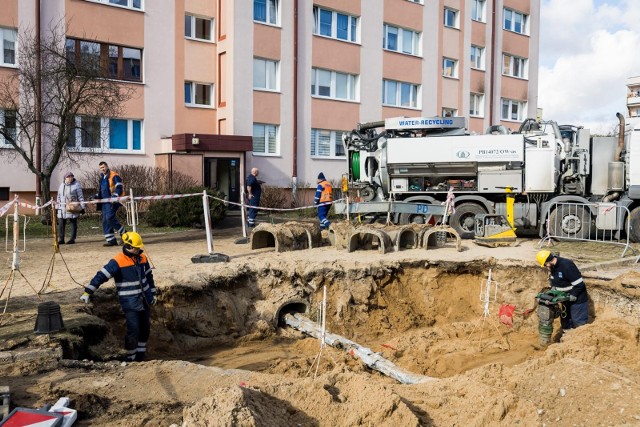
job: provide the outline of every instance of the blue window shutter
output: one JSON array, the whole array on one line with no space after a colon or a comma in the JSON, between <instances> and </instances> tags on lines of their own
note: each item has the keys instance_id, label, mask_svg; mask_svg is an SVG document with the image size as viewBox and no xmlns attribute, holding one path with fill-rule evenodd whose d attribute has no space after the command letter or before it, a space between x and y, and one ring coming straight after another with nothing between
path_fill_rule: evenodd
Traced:
<instances>
[{"instance_id":1,"label":"blue window shutter","mask_svg":"<svg viewBox=\"0 0 640 427\"><path fill-rule=\"evenodd\" d=\"M127 120L114 119L110 119L110 129L109 144L109 148L114 149L127 149Z\"/></svg>"},{"instance_id":2,"label":"blue window shutter","mask_svg":"<svg viewBox=\"0 0 640 427\"><path fill-rule=\"evenodd\" d=\"M133 122L132 120L133 126L133 150L140 150L141 148L141 121L134 120Z\"/></svg>"}]
</instances>

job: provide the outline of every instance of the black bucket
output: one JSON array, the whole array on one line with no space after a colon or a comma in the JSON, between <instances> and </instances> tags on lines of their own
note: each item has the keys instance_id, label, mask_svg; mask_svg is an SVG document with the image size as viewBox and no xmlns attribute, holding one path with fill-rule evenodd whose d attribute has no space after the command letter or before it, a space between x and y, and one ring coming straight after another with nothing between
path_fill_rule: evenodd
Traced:
<instances>
[{"instance_id":1,"label":"black bucket","mask_svg":"<svg viewBox=\"0 0 640 427\"><path fill-rule=\"evenodd\" d=\"M60 305L54 302L45 302L38 305L38 312L36 322L34 329L34 333L39 334L44 334L57 332L65 329L60 309Z\"/></svg>"}]
</instances>

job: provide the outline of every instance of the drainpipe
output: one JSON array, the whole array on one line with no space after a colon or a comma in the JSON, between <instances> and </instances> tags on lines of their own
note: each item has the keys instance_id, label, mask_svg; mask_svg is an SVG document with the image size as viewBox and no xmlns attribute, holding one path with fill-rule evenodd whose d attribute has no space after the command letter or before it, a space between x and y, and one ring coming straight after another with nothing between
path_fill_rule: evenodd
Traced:
<instances>
[{"instance_id":1,"label":"drainpipe","mask_svg":"<svg viewBox=\"0 0 640 427\"><path fill-rule=\"evenodd\" d=\"M293 120L292 165L292 199L294 203L296 202L297 192L297 171L298 131L298 8L299 4L298 0L294 0L294 50L293 93Z\"/></svg>"},{"instance_id":2,"label":"drainpipe","mask_svg":"<svg viewBox=\"0 0 640 427\"><path fill-rule=\"evenodd\" d=\"M40 23L41 19L41 5L40 0L36 0L36 41L36 81L35 130L36 134L35 147L35 165L38 172L41 172L42 166L41 149L41 110L42 104L41 81L41 27ZM42 192L40 176L36 174L36 206L40 206ZM36 210L36 214L39 214L38 210Z\"/></svg>"},{"instance_id":3,"label":"drainpipe","mask_svg":"<svg viewBox=\"0 0 640 427\"><path fill-rule=\"evenodd\" d=\"M499 27L496 24L496 0L492 0L492 22L491 43L491 61L489 61L489 76L490 80L489 103L489 126L493 126L494 124L493 118L494 114L494 89L495 85L494 83L495 79L494 72L494 64L495 56L497 51L496 46L496 33Z\"/></svg>"}]
</instances>

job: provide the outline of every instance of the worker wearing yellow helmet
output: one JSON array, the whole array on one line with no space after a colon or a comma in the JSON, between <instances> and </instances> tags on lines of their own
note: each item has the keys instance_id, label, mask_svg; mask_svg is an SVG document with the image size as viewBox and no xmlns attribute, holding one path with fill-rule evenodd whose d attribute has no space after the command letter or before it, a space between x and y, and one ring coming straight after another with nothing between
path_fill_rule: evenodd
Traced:
<instances>
[{"instance_id":1,"label":"worker wearing yellow helmet","mask_svg":"<svg viewBox=\"0 0 640 427\"><path fill-rule=\"evenodd\" d=\"M80 298L84 303L88 303L92 294L104 283L113 277L117 290L119 301L125 315L126 325L125 347L127 361L143 361L146 356L146 347L150 332L150 320L151 306L156 304L156 290L153 275L147 258L143 251L143 242L141 236L136 232L127 232L122 235L123 246L122 251L109 261L93 278Z\"/></svg>"},{"instance_id":2,"label":"worker wearing yellow helmet","mask_svg":"<svg viewBox=\"0 0 640 427\"><path fill-rule=\"evenodd\" d=\"M550 270L550 283L553 289L565 292L575 298L575 301L568 301L563 303L566 309L566 316L561 316L561 324L563 331L581 326L587 323L588 319L588 296L586 286L582 277L581 273L573 261L553 254L547 250L540 250L536 255L536 260L541 267L548 267Z\"/></svg>"}]
</instances>

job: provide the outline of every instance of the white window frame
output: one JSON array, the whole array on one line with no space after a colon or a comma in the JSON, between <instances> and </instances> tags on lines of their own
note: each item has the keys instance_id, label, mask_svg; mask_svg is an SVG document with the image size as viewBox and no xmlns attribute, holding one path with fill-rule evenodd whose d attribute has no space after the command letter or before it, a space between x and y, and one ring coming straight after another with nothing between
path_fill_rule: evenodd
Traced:
<instances>
[{"instance_id":1,"label":"white window frame","mask_svg":"<svg viewBox=\"0 0 640 427\"><path fill-rule=\"evenodd\" d=\"M407 1L418 4L422 4L420 5L424 4L423 1L424 0L407 0Z\"/></svg>"},{"instance_id":2,"label":"white window frame","mask_svg":"<svg viewBox=\"0 0 640 427\"><path fill-rule=\"evenodd\" d=\"M103 4L109 6L126 9L135 11L144 12L144 1L146 0L139 0L140 2L140 7L134 7L134 0L127 0L127 5L121 5L109 2L111 1L109 0L84 0L90 2Z\"/></svg>"},{"instance_id":3,"label":"white window frame","mask_svg":"<svg viewBox=\"0 0 640 427\"><path fill-rule=\"evenodd\" d=\"M457 117L458 115L458 110L454 108L449 108L443 107L442 110L442 117Z\"/></svg>"},{"instance_id":4,"label":"white window frame","mask_svg":"<svg viewBox=\"0 0 640 427\"><path fill-rule=\"evenodd\" d=\"M18 39L17 30L12 28L4 27L0 27L0 67L4 67L17 68L18 66ZM9 32L13 33L14 39L14 63L4 63L4 32Z\"/></svg>"},{"instance_id":5,"label":"white window frame","mask_svg":"<svg viewBox=\"0 0 640 427\"><path fill-rule=\"evenodd\" d=\"M349 131L333 130L316 128L312 128L311 131L310 142L311 158L324 159L335 159L344 160L346 157L346 152L343 146L344 155L336 155L336 145L342 143L342 135ZM319 138L320 132L330 132L329 147L329 155L324 155L320 154L319 147ZM338 132L341 136L338 138ZM314 133L315 135L315 141L314 138Z\"/></svg>"},{"instance_id":6,"label":"white window frame","mask_svg":"<svg viewBox=\"0 0 640 427\"><path fill-rule=\"evenodd\" d=\"M475 45L471 45L470 54L470 60L471 68L479 70L485 70L485 58L484 51L485 51L484 47L479 46ZM475 60L474 57L474 52L475 54Z\"/></svg>"},{"instance_id":7,"label":"white window frame","mask_svg":"<svg viewBox=\"0 0 640 427\"><path fill-rule=\"evenodd\" d=\"M459 27L459 11L455 9L451 8L445 7L442 9L444 10L443 17L443 23L444 27L449 28L453 28L458 29ZM453 22L450 26L448 23L448 13L454 14L453 15Z\"/></svg>"},{"instance_id":8,"label":"white window frame","mask_svg":"<svg viewBox=\"0 0 640 427\"><path fill-rule=\"evenodd\" d=\"M271 13L268 2L272 0L266 0L266 16L265 21L257 20L256 21L254 12L254 23L259 23L264 25L275 26L280 26L280 0L273 0L275 5L275 17L271 17ZM253 6L255 9L255 0L253 1ZM269 22L273 19L270 18L275 18L273 22Z\"/></svg>"},{"instance_id":9,"label":"white window frame","mask_svg":"<svg viewBox=\"0 0 640 427\"><path fill-rule=\"evenodd\" d=\"M76 133L74 137L76 146L72 147L67 146L67 150L71 152L94 152L107 153L130 154L145 154L144 135L144 119L138 119L112 118L118 120L127 120L127 149L114 149L109 147L110 139L110 118L100 117L100 147L84 147L80 146L82 137L81 120L82 116L74 116L76 128L72 131ZM133 150L133 124L134 120L140 122L140 150Z\"/></svg>"},{"instance_id":10,"label":"white window frame","mask_svg":"<svg viewBox=\"0 0 640 427\"><path fill-rule=\"evenodd\" d=\"M501 98L500 110L500 114L501 120L505 121L516 122L522 122L526 114L527 105L527 101L522 101L514 100L506 98ZM517 118L511 118L513 106L517 106L518 108ZM504 117L504 108L506 102L509 113L508 112L509 117Z\"/></svg>"},{"instance_id":11,"label":"white window frame","mask_svg":"<svg viewBox=\"0 0 640 427\"><path fill-rule=\"evenodd\" d=\"M442 63L443 67L443 71L442 74L444 77L457 79L458 77L458 65L459 61L455 59L446 57L443 57L443 61ZM451 74L447 74L446 70L448 69L451 68L452 72ZM448 66L448 63L450 63L451 67Z\"/></svg>"},{"instance_id":12,"label":"white window frame","mask_svg":"<svg viewBox=\"0 0 640 427\"><path fill-rule=\"evenodd\" d=\"M256 137L252 135L252 154L255 156L280 156L280 127L279 125L263 123L254 122L252 127L258 126L262 126L264 129L264 136L265 140L264 142L265 152L259 152L253 151L253 139ZM271 153L269 150L268 135L267 128L272 127L275 131L275 152Z\"/></svg>"},{"instance_id":13,"label":"white window frame","mask_svg":"<svg viewBox=\"0 0 640 427\"><path fill-rule=\"evenodd\" d=\"M470 102L469 113L470 117L475 117L484 118L484 94L476 93L470 93Z\"/></svg>"},{"instance_id":14,"label":"white window frame","mask_svg":"<svg viewBox=\"0 0 640 427\"><path fill-rule=\"evenodd\" d=\"M382 89L383 93L382 102L383 106L390 106L400 108L417 110L421 109L421 85L413 83L399 81L388 79L383 79ZM415 105L403 106L402 103L402 85L410 85L410 98L412 98L415 93L415 100L413 100ZM395 98L395 103L389 103L386 98L387 92L387 85L391 83L396 83Z\"/></svg>"},{"instance_id":15,"label":"white window frame","mask_svg":"<svg viewBox=\"0 0 640 427\"><path fill-rule=\"evenodd\" d=\"M185 99L185 106L192 108L207 108L214 109L214 98L215 94L214 90L215 88L213 83L209 83L192 81L184 81L185 85L190 83L191 98L192 102L187 103ZM196 85L206 86L210 86L210 104L199 104L195 102L195 96L196 90L195 92Z\"/></svg>"},{"instance_id":16,"label":"white window frame","mask_svg":"<svg viewBox=\"0 0 640 427\"><path fill-rule=\"evenodd\" d=\"M350 102L359 102L359 76L357 75L319 68L313 67L312 70L312 91L311 96L316 98L329 99ZM319 75L318 71L331 72L330 92L330 96L318 95L318 83ZM347 76L347 96L353 93L353 99L349 98L340 98L336 96L337 84L337 75ZM312 92L315 88L316 93Z\"/></svg>"},{"instance_id":17,"label":"white window frame","mask_svg":"<svg viewBox=\"0 0 640 427\"><path fill-rule=\"evenodd\" d=\"M0 148L15 148L10 143L6 142L6 141L5 137L1 134L0 135ZM7 110L3 109L0 109L0 125L1 123L4 127L5 113ZM19 134L18 130L18 126L16 122L16 138L17 138Z\"/></svg>"},{"instance_id":18,"label":"white window frame","mask_svg":"<svg viewBox=\"0 0 640 427\"><path fill-rule=\"evenodd\" d=\"M396 26L384 23L383 28L383 49L389 51L412 56L422 56L422 41L421 33L411 29ZM397 49L393 50L388 47L388 33L390 28L393 28L397 30ZM403 49L405 35L405 31L411 33L412 44L412 52L405 52Z\"/></svg>"},{"instance_id":19,"label":"white window frame","mask_svg":"<svg viewBox=\"0 0 640 427\"><path fill-rule=\"evenodd\" d=\"M527 35L529 34L528 29L528 25L529 21L528 16L522 13L512 9L507 8L503 8L503 29L518 34ZM515 30L515 16L520 16L522 19L522 23L521 27L522 31L519 32ZM506 20L507 16L507 12L509 12L511 16L511 23L508 28Z\"/></svg>"},{"instance_id":20,"label":"white window frame","mask_svg":"<svg viewBox=\"0 0 640 427\"><path fill-rule=\"evenodd\" d=\"M273 60L257 57L253 57L253 66L255 70L256 65L256 61L260 61L264 63L265 71L265 87L255 86L255 79L253 82L253 89L256 90L274 92L280 92L280 61ZM269 75L266 71L267 63L271 63L275 64L275 74L273 77L273 82L270 81Z\"/></svg>"},{"instance_id":21,"label":"white window frame","mask_svg":"<svg viewBox=\"0 0 640 427\"><path fill-rule=\"evenodd\" d=\"M485 23L486 21L486 0L472 0L471 14L471 18L473 21Z\"/></svg>"},{"instance_id":22,"label":"white window frame","mask_svg":"<svg viewBox=\"0 0 640 427\"><path fill-rule=\"evenodd\" d=\"M528 59L508 54L503 54L502 63L502 74L506 76L522 79L528 79ZM516 73L516 63L518 64L518 68L520 71L520 73ZM507 66L507 58L509 58L509 66Z\"/></svg>"},{"instance_id":23,"label":"white window frame","mask_svg":"<svg viewBox=\"0 0 640 427\"><path fill-rule=\"evenodd\" d=\"M215 22L214 18L198 15L187 13L185 13L185 24L187 18L190 18L190 35L186 35L186 27L185 30L185 38L190 40L206 42L215 43ZM210 25L210 38L200 38L196 36L196 26L197 20L209 21Z\"/></svg>"},{"instance_id":24,"label":"white window frame","mask_svg":"<svg viewBox=\"0 0 640 427\"><path fill-rule=\"evenodd\" d=\"M332 10L327 8L314 5L313 8L313 34L320 37L324 37L350 43L360 43L360 21L359 17L344 12ZM337 14L348 16L349 20L347 39L339 38L337 34ZM320 34L320 19L321 11L329 12L332 14L331 19L331 35ZM355 29L355 38L352 33ZM354 21L355 25L352 25Z\"/></svg>"}]
</instances>

